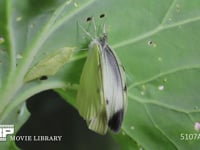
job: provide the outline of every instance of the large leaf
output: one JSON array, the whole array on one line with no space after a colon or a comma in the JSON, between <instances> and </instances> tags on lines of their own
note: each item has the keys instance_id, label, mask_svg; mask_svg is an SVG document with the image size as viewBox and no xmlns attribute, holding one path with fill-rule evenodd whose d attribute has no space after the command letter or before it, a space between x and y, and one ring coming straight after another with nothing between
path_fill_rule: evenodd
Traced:
<instances>
[{"instance_id":1,"label":"large leaf","mask_svg":"<svg viewBox=\"0 0 200 150\"><path fill-rule=\"evenodd\" d=\"M48 89L55 89L76 108L76 102L75 100L77 87L87 51L77 51L69 62L62 65L64 65L55 75L44 81L40 81L36 79L29 82L24 82L25 75L37 64L60 48L67 47L77 47L78 50L87 48L88 40L85 39L86 35L81 29L79 24L86 29L92 29L85 18L93 16L98 26L104 21L98 17L103 13L106 15L106 24L108 35L108 41L115 50L126 70L128 86L128 97L129 101L128 110L123 124L122 131L117 137L123 146L130 144L127 149L142 147L145 149L178 149L197 149L200 145L197 139L185 139L188 133L198 133L194 127L195 123L199 121L200 115L199 111L200 105L200 98L199 94L200 84L199 76L200 60L199 62L200 52L198 49L200 46L199 38L200 34L200 1L196 0L187 1L185 0L167 0L163 1L155 0L151 1L147 0L142 0L138 1L134 0L81 0L79 1L49 0L42 2L38 0L22 0L18 1L12 0L0 0L0 13L1 17L0 28L0 103L0 117L1 122L7 118L12 110L29 97L41 91ZM184 136L184 141L180 136Z\"/></svg>"},{"instance_id":2,"label":"large leaf","mask_svg":"<svg viewBox=\"0 0 200 150\"><path fill-rule=\"evenodd\" d=\"M198 36L200 35L198 28L200 24L200 2L194 0L189 2L185 1L143 1L127 1L104 2L104 7L101 6L99 9L105 9L105 13L108 14L107 21L109 28L108 32L109 36L109 41L116 51L125 67L128 81L128 93L129 103L128 110L125 121L123 125L123 132L118 137L122 143L123 148L128 149L133 149L134 143L129 140L131 139L139 144L134 148L141 147L145 149L169 149L197 149L200 145L198 141L199 138L194 138L198 132L194 127L196 122L200 121L200 115L199 111L200 101L199 91L200 87L200 81L198 80L200 63L199 58L200 56ZM103 1L92 5L98 12L98 7ZM66 97L71 98L70 93Z\"/></svg>"}]
</instances>

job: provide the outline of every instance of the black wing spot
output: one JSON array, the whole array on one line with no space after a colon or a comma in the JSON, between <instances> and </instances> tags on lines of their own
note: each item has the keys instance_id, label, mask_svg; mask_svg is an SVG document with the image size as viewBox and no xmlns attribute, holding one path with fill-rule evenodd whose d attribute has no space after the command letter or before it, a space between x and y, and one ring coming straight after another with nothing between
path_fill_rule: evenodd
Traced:
<instances>
[{"instance_id":1,"label":"black wing spot","mask_svg":"<svg viewBox=\"0 0 200 150\"><path fill-rule=\"evenodd\" d=\"M125 110L121 109L115 113L114 114L109 120L108 125L111 130L117 133L117 131L118 133L120 129L122 124L123 119L124 111Z\"/></svg>"},{"instance_id":2,"label":"black wing spot","mask_svg":"<svg viewBox=\"0 0 200 150\"><path fill-rule=\"evenodd\" d=\"M44 75L40 77L40 80L47 80L48 78L48 77Z\"/></svg>"}]
</instances>

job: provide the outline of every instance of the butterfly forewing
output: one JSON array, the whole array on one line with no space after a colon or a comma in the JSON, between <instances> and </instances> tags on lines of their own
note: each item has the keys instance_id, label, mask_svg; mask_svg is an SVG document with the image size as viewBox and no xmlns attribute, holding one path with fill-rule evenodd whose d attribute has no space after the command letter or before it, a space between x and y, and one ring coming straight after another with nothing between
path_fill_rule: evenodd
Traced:
<instances>
[{"instance_id":1,"label":"butterfly forewing","mask_svg":"<svg viewBox=\"0 0 200 150\"><path fill-rule=\"evenodd\" d=\"M103 68L102 66L103 78L103 87L104 95L106 99L107 103L107 111L108 121L108 125L113 131L118 132L120 129L123 120L124 114L124 108L126 101L125 92L124 94L125 81L123 75L123 70L122 70L120 65L121 65L116 55L108 45L105 40L101 43L103 48L102 49L102 57L101 61Z\"/></svg>"}]
</instances>

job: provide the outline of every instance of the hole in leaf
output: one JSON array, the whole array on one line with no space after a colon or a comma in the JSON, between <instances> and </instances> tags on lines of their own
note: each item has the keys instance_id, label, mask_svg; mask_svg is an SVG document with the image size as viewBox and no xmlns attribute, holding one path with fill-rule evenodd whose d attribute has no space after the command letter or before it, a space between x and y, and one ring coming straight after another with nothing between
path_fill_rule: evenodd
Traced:
<instances>
[{"instance_id":1,"label":"hole in leaf","mask_svg":"<svg viewBox=\"0 0 200 150\"><path fill-rule=\"evenodd\" d=\"M41 80L47 80L48 78L48 77L44 75L45 76L41 76L40 79Z\"/></svg>"}]
</instances>

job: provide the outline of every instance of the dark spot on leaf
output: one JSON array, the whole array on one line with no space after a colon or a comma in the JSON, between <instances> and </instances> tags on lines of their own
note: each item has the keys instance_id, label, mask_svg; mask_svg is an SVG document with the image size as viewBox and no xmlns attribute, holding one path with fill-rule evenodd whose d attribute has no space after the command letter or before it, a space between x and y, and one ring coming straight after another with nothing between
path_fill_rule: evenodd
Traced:
<instances>
[{"instance_id":1,"label":"dark spot on leaf","mask_svg":"<svg viewBox=\"0 0 200 150\"><path fill-rule=\"evenodd\" d=\"M100 17L100 18L104 18L105 16L105 14L101 14Z\"/></svg>"},{"instance_id":2,"label":"dark spot on leaf","mask_svg":"<svg viewBox=\"0 0 200 150\"><path fill-rule=\"evenodd\" d=\"M148 41L148 45L152 45L153 43L153 41Z\"/></svg>"},{"instance_id":3,"label":"dark spot on leaf","mask_svg":"<svg viewBox=\"0 0 200 150\"><path fill-rule=\"evenodd\" d=\"M92 17L87 17L86 20L88 22L92 20Z\"/></svg>"},{"instance_id":4,"label":"dark spot on leaf","mask_svg":"<svg viewBox=\"0 0 200 150\"><path fill-rule=\"evenodd\" d=\"M154 42L156 41L153 41L149 40L148 43L149 46L156 47L158 45Z\"/></svg>"},{"instance_id":5,"label":"dark spot on leaf","mask_svg":"<svg viewBox=\"0 0 200 150\"><path fill-rule=\"evenodd\" d=\"M17 114L19 115L21 111L20 108L18 111L17 109Z\"/></svg>"},{"instance_id":6,"label":"dark spot on leaf","mask_svg":"<svg viewBox=\"0 0 200 150\"><path fill-rule=\"evenodd\" d=\"M45 76L41 76L40 79L41 80L47 80L48 78L48 77L44 75Z\"/></svg>"}]
</instances>

